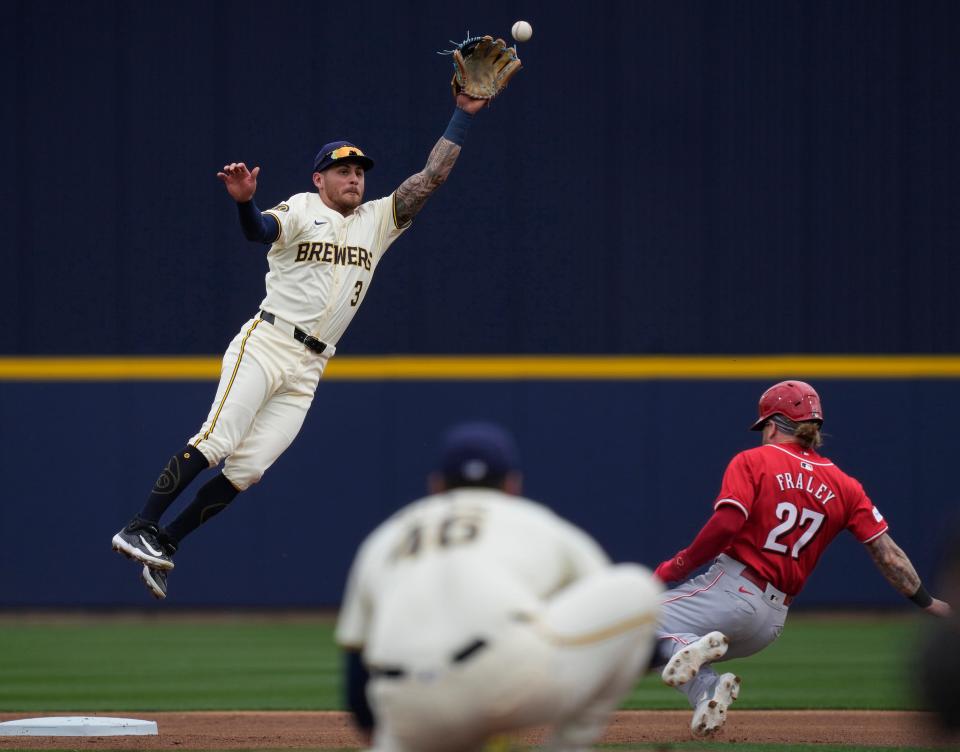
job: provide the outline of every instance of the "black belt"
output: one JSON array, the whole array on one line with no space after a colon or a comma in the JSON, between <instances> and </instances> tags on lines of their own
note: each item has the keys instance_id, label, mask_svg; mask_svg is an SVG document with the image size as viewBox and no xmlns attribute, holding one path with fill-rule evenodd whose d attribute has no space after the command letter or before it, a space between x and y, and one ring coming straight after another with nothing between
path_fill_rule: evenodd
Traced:
<instances>
[{"instance_id":1,"label":"black belt","mask_svg":"<svg viewBox=\"0 0 960 752\"><path fill-rule=\"evenodd\" d=\"M305 347L318 354L322 354L327 349L327 344L299 328L294 326L293 335L294 339L304 344ZM261 310L259 315L260 319L272 325L275 325L276 316L268 311Z\"/></svg>"},{"instance_id":2,"label":"black belt","mask_svg":"<svg viewBox=\"0 0 960 752\"><path fill-rule=\"evenodd\" d=\"M479 637L466 645L451 656L451 663L457 664L465 662L475 655L488 645L487 641ZM401 679L406 677L410 674L406 669L398 666L370 666L368 670L371 678Z\"/></svg>"}]
</instances>

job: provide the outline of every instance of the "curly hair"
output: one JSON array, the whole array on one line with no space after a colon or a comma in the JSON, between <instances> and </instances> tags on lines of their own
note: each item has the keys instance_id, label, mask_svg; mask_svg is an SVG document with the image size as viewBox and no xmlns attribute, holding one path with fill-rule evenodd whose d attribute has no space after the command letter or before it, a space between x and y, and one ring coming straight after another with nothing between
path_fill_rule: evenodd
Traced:
<instances>
[{"instance_id":1,"label":"curly hair","mask_svg":"<svg viewBox=\"0 0 960 752\"><path fill-rule=\"evenodd\" d=\"M816 449L823 445L823 441L820 429L820 425L818 421L805 421L797 424L794 434L797 442L806 449Z\"/></svg>"}]
</instances>

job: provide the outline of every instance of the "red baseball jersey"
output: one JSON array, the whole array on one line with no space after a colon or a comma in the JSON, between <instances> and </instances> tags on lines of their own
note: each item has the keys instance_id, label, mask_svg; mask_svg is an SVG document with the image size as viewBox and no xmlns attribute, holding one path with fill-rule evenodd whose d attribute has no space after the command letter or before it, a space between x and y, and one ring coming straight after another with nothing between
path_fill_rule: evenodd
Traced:
<instances>
[{"instance_id":1,"label":"red baseball jersey","mask_svg":"<svg viewBox=\"0 0 960 752\"><path fill-rule=\"evenodd\" d=\"M792 444L769 444L745 451L735 456L728 466L714 508L727 503L736 507L748 518L724 553L756 570L762 577L787 594L796 595L814 569L822 553L841 530L848 529L863 544L881 536L888 528L883 518L864 491L860 483L816 452Z\"/></svg>"}]
</instances>

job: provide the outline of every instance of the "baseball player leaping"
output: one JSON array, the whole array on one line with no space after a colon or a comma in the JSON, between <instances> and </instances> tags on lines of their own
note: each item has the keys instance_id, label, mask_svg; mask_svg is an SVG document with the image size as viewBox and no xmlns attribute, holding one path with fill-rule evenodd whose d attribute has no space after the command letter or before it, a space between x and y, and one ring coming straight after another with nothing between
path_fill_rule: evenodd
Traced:
<instances>
[{"instance_id":1,"label":"baseball player leaping","mask_svg":"<svg viewBox=\"0 0 960 752\"><path fill-rule=\"evenodd\" d=\"M664 582L678 581L719 554L708 571L663 594L654 667L662 668L663 681L684 691L694 711L691 727L694 736L709 736L723 727L729 705L739 696L740 678L729 672L718 676L707 663L752 655L770 644L782 633L789 607L832 540L846 528L863 544L879 569L895 589L932 615L948 616L950 605L929 595L906 554L891 540L886 522L858 482L816 451L822 444L820 429L823 419L820 398L812 386L800 381L785 381L772 386L759 399L759 415L751 430L761 431L761 446L737 454L727 467L711 518L689 546L658 566L655 572Z\"/></svg>"},{"instance_id":2,"label":"baseball player leaping","mask_svg":"<svg viewBox=\"0 0 960 752\"><path fill-rule=\"evenodd\" d=\"M366 296L379 261L394 241L406 230L429 197L445 181L457 159L472 118L489 100L457 94L456 107L447 129L432 150L423 169L405 180L390 196L364 203L365 178L375 162L356 145L343 140L326 144L314 158L312 179L316 192L298 194L262 213L254 203L259 167L249 170L244 163L228 163L217 175L238 205L241 228L249 240L271 246L267 254L266 294L256 313L242 326L225 353L219 385L207 418L183 449L174 454L160 474L140 512L111 539L113 548L142 564L142 580L156 598L166 598L168 572L174 567L173 556L184 537L227 507L239 493L255 483L293 441L304 420L322 374L339 341ZM194 500L165 528L160 527L161 516L199 473L224 461L223 470L199 489Z\"/></svg>"},{"instance_id":3,"label":"baseball player leaping","mask_svg":"<svg viewBox=\"0 0 960 752\"><path fill-rule=\"evenodd\" d=\"M513 437L497 425L470 423L448 432L431 486L435 494L404 507L374 530L362 544L352 566L336 630L337 640L347 651L347 704L378 752L474 752L492 736L532 725L550 725L553 734L545 749L555 752L583 752L602 735L611 711L615 710L647 666L653 647L658 595L663 587L649 570L634 564L612 564L593 538L541 505L518 496L522 485Z\"/></svg>"}]
</instances>

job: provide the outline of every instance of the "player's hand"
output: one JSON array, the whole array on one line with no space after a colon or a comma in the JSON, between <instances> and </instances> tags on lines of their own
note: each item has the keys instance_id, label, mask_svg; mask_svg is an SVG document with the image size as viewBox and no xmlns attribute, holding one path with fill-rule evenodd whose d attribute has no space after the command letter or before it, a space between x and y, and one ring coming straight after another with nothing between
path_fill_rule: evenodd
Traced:
<instances>
[{"instance_id":1,"label":"player's hand","mask_svg":"<svg viewBox=\"0 0 960 752\"><path fill-rule=\"evenodd\" d=\"M217 177L223 182L230 196L240 204L251 200L256 192L258 174L260 170L259 166L250 171L244 163L232 163L224 166L223 170L217 173Z\"/></svg>"},{"instance_id":2,"label":"player's hand","mask_svg":"<svg viewBox=\"0 0 960 752\"><path fill-rule=\"evenodd\" d=\"M952 610L950 606L947 602L934 598L932 603L924 609L926 611L932 615L945 618L952 615Z\"/></svg>"},{"instance_id":3,"label":"player's hand","mask_svg":"<svg viewBox=\"0 0 960 752\"><path fill-rule=\"evenodd\" d=\"M671 559L664 561L658 566L654 572L655 575L664 582L674 582L682 580L686 577L687 571L682 553L679 553Z\"/></svg>"},{"instance_id":4,"label":"player's hand","mask_svg":"<svg viewBox=\"0 0 960 752\"><path fill-rule=\"evenodd\" d=\"M461 91L456 98L456 106L471 115L475 114L480 110L487 106L491 100L487 99L482 99L471 97Z\"/></svg>"}]
</instances>

